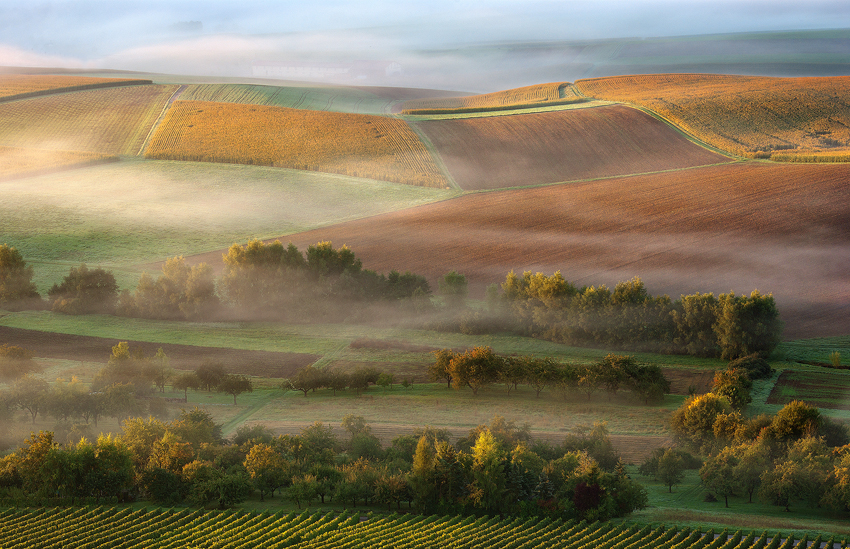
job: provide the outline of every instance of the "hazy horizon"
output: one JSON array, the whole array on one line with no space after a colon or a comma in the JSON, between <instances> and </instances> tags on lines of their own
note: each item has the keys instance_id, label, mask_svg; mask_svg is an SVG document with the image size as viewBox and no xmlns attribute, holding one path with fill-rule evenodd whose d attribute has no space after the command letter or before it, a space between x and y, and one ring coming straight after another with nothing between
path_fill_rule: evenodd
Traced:
<instances>
[{"instance_id":1,"label":"hazy horizon","mask_svg":"<svg viewBox=\"0 0 850 549\"><path fill-rule=\"evenodd\" d=\"M581 76L581 70L557 70L565 64L600 61L598 52L583 60L581 51L534 52L527 61L505 57L506 43L526 43L655 38L770 31L836 29L850 28L850 4L834 0L818 0L807 3L759 0L718 1L618 0L567 4L553 0L478 0L471 2L436 0L427 4L381 0L355 4L339 0L322 0L306 3L248 1L238 3L185 1L107 2L100 0L59 0L24 4L4 0L0 2L0 66L55 67L85 70L102 69L244 78L257 75L257 63L286 63L307 64L361 61L399 64L404 77L396 79L398 85L414 86L486 89L564 73L560 80ZM386 85L384 81L373 80L362 83Z\"/></svg>"}]
</instances>

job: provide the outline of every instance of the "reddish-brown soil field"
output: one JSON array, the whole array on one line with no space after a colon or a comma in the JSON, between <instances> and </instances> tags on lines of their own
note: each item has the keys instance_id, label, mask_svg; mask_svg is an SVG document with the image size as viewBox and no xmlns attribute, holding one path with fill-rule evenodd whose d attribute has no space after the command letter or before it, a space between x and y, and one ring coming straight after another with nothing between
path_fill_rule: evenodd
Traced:
<instances>
[{"instance_id":1,"label":"reddish-brown soil field","mask_svg":"<svg viewBox=\"0 0 850 549\"><path fill-rule=\"evenodd\" d=\"M493 189L651 172L725 162L728 158L695 145L667 125L638 110L623 106L606 106L552 112L462 119L424 121L416 123L433 144L453 178L465 190Z\"/></svg>"},{"instance_id":2,"label":"reddish-brown soil field","mask_svg":"<svg viewBox=\"0 0 850 549\"><path fill-rule=\"evenodd\" d=\"M640 275L652 295L669 294L674 298L696 292L772 292L777 300L788 338L850 334L850 203L847 199L850 165L788 165L748 162L666 173L544 187L471 194L456 199L283 237L284 244L291 241L302 249L323 240L351 247L367 268L381 272L409 270L426 276L436 290L438 278L452 269L467 275L473 296L480 297L488 284L502 282L508 270L551 273L560 269L565 278L579 285L613 284ZM221 252L194 258L221 266Z\"/></svg>"},{"instance_id":3,"label":"reddish-brown soil field","mask_svg":"<svg viewBox=\"0 0 850 549\"><path fill-rule=\"evenodd\" d=\"M146 356L153 356L161 346L169 358L171 366L178 369L193 370L206 362L222 363L229 372L265 377L280 378L290 377L299 369L316 361L320 356L307 354L258 351L196 346L129 341L130 349L142 349ZM0 344L17 345L31 351L39 358L53 358L106 363L117 340L103 338L44 332L6 327L0 327Z\"/></svg>"},{"instance_id":4,"label":"reddish-brown soil field","mask_svg":"<svg viewBox=\"0 0 850 549\"><path fill-rule=\"evenodd\" d=\"M826 371L820 372L785 370L781 373L768 398L766 403L783 405L795 400L802 400L819 408L850 410L850 375Z\"/></svg>"}]
</instances>

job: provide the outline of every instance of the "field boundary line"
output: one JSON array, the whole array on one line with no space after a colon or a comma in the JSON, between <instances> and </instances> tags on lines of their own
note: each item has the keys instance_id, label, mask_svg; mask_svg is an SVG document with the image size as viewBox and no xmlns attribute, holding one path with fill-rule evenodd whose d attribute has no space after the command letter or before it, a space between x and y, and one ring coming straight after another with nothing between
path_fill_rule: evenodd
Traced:
<instances>
[{"instance_id":1,"label":"field boundary line","mask_svg":"<svg viewBox=\"0 0 850 549\"><path fill-rule=\"evenodd\" d=\"M141 157L148 146L153 134L163 120L166 113L171 106L184 91L188 88L188 84L181 84L167 100L160 114L152 126L141 146L136 156Z\"/></svg>"},{"instance_id":2,"label":"field boundary line","mask_svg":"<svg viewBox=\"0 0 850 549\"><path fill-rule=\"evenodd\" d=\"M414 121L405 120L399 116L395 116L404 122L418 137L432 157L435 163L446 179L452 189L465 192L454 179L447 168L441 156L432 143L416 124Z\"/></svg>"},{"instance_id":3,"label":"field boundary line","mask_svg":"<svg viewBox=\"0 0 850 549\"><path fill-rule=\"evenodd\" d=\"M145 79L137 79L133 80L126 80L118 82L107 82L88 84L83 84L76 86L70 86L23 93L0 97L0 103L11 102L26 99L84 91L143 85L153 85L153 81Z\"/></svg>"}]
</instances>

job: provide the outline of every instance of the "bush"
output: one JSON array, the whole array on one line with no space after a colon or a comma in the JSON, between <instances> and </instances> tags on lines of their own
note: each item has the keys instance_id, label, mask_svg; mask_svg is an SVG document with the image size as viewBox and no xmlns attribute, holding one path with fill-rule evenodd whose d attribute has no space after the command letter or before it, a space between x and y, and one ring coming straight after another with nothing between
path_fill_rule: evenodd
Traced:
<instances>
[{"instance_id":1,"label":"bush","mask_svg":"<svg viewBox=\"0 0 850 549\"><path fill-rule=\"evenodd\" d=\"M751 380L770 378L774 371L766 360L754 353L734 360L729 363L727 369L729 370L737 368L742 368L746 370L748 375Z\"/></svg>"}]
</instances>

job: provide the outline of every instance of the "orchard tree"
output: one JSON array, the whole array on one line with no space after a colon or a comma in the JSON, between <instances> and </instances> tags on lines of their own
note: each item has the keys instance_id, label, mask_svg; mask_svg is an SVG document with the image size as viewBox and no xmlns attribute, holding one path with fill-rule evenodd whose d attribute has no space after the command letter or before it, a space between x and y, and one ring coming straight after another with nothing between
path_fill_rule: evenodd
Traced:
<instances>
[{"instance_id":1,"label":"orchard tree","mask_svg":"<svg viewBox=\"0 0 850 549\"><path fill-rule=\"evenodd\" d=\"M450 363L449 367L455 388L468 386L476 396L478 391L481 387L497 380L503 368L504 360L493 353L491 347L476 347L463 353L455 354Z\"/></svg>"},{"instance_id":2,"label":"orchard tree","mask_svg":"<svg viewBox=\"0 0 850 549\"><path fill-rule=\"evenodd\" d=\"M72 267L60 285L55 284L48 292L49 300L53 311L74 315L87 314L114 314L118 295L118 286L113 274L101 268L90 270L83 264L78 268Z\"/></svg>"},{"instance_id":3,"label":"orchard tree","mask_svg":"<svg viewBox=\"0 0 850 549\"><path fill-rule=\"evenodd\" d=\"M35 285L32 281L33 275L33 268L27 265L17 248L2 244L0 248L0 307L9 308L15 308L26 305L40 298Z\"/></svg>"},{"instance_id":4,"label":"orchard tree","mask_svg":"<svg viewBox=\"0 0 850 549\"><path fill-rule=\"evenodd\" d=\"M439 292L444 298L447 305L453 308L459 308L464 305L468 292L468 283L465 275L452 271L443 276L438 283Z\"/></svg>"},{"instance_id":5,"label":"orchard tree","mask_svg":"<svg viewBox=\"0 0 850 549\"><path fill-rule=\"evenodd\" d=\"M452 378L450 364L455 354L451 349L442 349L431 352L435 357L435 361L428 369L428 373L432 380L437 381L446 380L448 388L451 388Z\"/></svg>"},{"instance_id":6,"label":"orchard tree","mask_svg":"<svg viewBox=\"0 0 850 549\"><path fill-rule=\"evenodd\" d=\"M699 472L703 486L710 492L725 499L725 507L729 508L728 497L735 494L737 490L740 486L738 480L735 476L736 469L740 463L737 456L737 449L733 447L726 447L717 454L709 458L703 465Z\"/></svg>"},{"instance_id":7,"label":"orchard tree","mask_svg":"<svg viewBox=\"0 0 850 549\"><path fill-rule=\"evenodd\" d=\"M685 463L681 454L673 449L668 449L659 457L657 475L659 479L663 484L668 486L668 491L672 493L672 487L680 483L684 477Z\"/></svg>"},{"instance_id":8,"label":"orchard tree","mask_svg":"<svg viewBox=\"0 0 850 549\"><path fill-rule=\"evenodd\" d=\"M273 498L274 491L284 485L289 477L289 466L285 459L275 451L272 446L264 443L260 443L251 447L245 459L243 464L249 475L254 486L260 493L261 502L268 492Z\"/></svg>"},{"instance_id":9,"label":"orchard tree","mask_svg":"<svg viewBox=\"0 0 850 549\"><path fill-rule=\"evenodd\" d=\"M219 392L223 392L232 395L234 406L236 405L236 397L245 392L253 392L253 385L250 379L244 375L239 375L227 374L219 383L217 389Z\"/></svg>"},{"instance_id":10,"label":"orchard tree","mask_svg":"<svg viewBox=\"0 0 850 549\"><path fill-rule=\"evenodd\" d=\"M184 390L184 400L188 401L187 392L189 388L196 390L200 388L201 382L196 372L185 372L172 379L172 385L175 390Z\"/></svg>"},{"instance_id":11,"label":"orchard tree","mask_svg":"<svg viewBox=\"0 0 850 549\"><path fill-rule=\"evenodd\" d=\"M713 393L726 397L736 410L743 411L748 403L753 400L750 394L752 387L752 382L747 373L743 368L730 368L715 373L712 388Z\"/></svg>"}]
</instances>

